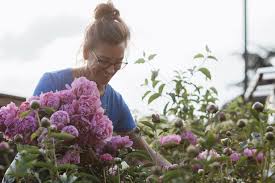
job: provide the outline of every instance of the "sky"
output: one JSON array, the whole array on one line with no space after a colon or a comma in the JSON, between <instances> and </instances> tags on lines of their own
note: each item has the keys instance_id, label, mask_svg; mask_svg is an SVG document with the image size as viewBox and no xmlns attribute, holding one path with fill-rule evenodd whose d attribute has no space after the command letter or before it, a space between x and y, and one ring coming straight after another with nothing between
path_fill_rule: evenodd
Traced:
<instances>
[{"instance_id":1,"label":"sky","mask_svg":"<svg viewBox=\"0 0 275 183\"><path fill-rule=\"evenodd\" d=\"M110 83L117 91L121 93L131 110L145 111L158 109L158 102L149 106L141 98L146 88L140 87L144 79L149 76L151 67L133 64L142 55L143 51L149 54L157 54L153 62L154 68L160 69L161 76L165 79L173 77L173 70L184 70L191 67L194 63L193 57L196 53L204 51L207 44L214 55L218 58L218 62L209 62L206 66L210 69L213 79L210 84L217 88L219 93L220 105L238 95L243 91L235 87L227 87L233 83L239 82L243 77L244 64L239 54L243 49L243 0L195 0L191 1L183 0L162 1L144 0L135 1L113 0L114 5L119 9L121 16L130 28L132 37L126 54L129 65L114 76ZM86 26L92 21L93 11L97 4L106 1L94 0L61 0L57 1L51 0L44 1L32 0L12 0L8 1L1 1L0 16L0 93L28 97L32 95L34 89L43 73L71 67L75 67L81 55L79 51L81 46ZM248 35L249 51L258 51L258 46L275 48L275 13L274 9L275 4L273 0L248 0Z\"/></svg>"}]
</instances>

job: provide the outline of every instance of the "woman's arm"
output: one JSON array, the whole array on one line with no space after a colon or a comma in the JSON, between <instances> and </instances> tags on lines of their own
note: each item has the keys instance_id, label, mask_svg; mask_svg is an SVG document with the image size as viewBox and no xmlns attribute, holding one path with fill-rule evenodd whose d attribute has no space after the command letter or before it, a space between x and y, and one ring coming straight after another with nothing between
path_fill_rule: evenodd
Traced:
<instances>
[{"instance_id":1,"label":"woman's arm","mask_svg":"<svg viewBox=\"0 0 275 183\"><path fill-rule=\"evenodd\" d=\"M135 130L133 130L129 132L121 132L117 134L124 135L122 136L128 135L129 137L133 142L133 148L138 149L145 150L150 156L155 163L155 164L164 168L167 168L171 166L171 163L168 161L157 152L152 149L148 144L143 137L136 133Z\"/></svg>"}]
</instances>

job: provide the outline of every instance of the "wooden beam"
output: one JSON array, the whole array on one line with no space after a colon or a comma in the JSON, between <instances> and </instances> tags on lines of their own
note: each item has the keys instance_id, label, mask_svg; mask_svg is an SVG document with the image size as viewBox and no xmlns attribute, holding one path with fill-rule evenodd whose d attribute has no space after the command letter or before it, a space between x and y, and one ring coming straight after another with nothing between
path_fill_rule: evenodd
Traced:
<instances>
[{"instance_id":1,"label":"wooden beam","mask_svg":"<svg viewBox=\"0 0 275 183\"><path fill-rule=\"evenodd\" d=\"M1 94L0 92L0 106L5 106L11 102L13 102L18 106L23 102L27 99L26 98L18 96L11 95L5 94Z\"/></svg>"}]
</instances>

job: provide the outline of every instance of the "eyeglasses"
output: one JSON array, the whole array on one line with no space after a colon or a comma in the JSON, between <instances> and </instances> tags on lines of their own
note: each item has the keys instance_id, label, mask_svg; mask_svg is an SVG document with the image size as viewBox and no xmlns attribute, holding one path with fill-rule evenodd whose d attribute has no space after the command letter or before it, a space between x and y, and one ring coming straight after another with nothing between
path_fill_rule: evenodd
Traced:
<instances>
[{"instance_id":1,"label":"eyeglasses","mask_svg":"<svg viewBox=\"0 0 275 183\"><path fill-rule=\"evenodd\" d=\"M95 57L97 62L102 69L106 69L113 65L115 70L120 70L124 68L125 68L125 66L129 63L127 62L112 63L109 61L105 61L107 60L102 59L94 53L95 52L91 50L91 52Z\"/></svg>"}]
</instances>

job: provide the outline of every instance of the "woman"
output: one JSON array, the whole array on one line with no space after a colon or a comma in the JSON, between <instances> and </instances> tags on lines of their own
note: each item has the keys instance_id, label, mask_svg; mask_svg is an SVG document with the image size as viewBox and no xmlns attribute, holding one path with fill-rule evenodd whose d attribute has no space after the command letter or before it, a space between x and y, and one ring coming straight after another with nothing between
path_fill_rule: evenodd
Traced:
<instances>
[{"instance_id":1,"label":"woman","mask_svg":"<svg viewBox=\"0 0 275 183\"><path fill-rule=\"evenodd\" d=\"M148 153L157 164L164 167L169 167L171 164L150 148L144 139L134 132L136 127L135 123L127 105L120 94L113 89L108 83L115 74L118 71L124 68L128 64L124 60L124 53L130 38L130 34L129 29L120 17L119 11L110 3L104 3L98 5L95 10L95 21L91 24L87 28L83 45L83 60L85 60L84 66L77 68L71 68L53 72L45 73L40 80L34 92L34 95L39 95L43 92L61 90L65 89L66 84L71 84L74 79L83 76L90 80L95 81L100 92L102 105L107 115L113 123L115 133L122 135L128 135L133 140L135 148L146 150ZM8 176L4 177L3 182L10 182Z\"/></svg>"}]
</instances>

